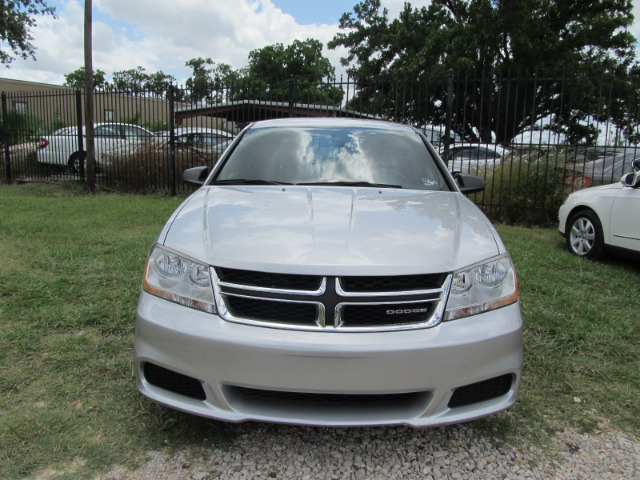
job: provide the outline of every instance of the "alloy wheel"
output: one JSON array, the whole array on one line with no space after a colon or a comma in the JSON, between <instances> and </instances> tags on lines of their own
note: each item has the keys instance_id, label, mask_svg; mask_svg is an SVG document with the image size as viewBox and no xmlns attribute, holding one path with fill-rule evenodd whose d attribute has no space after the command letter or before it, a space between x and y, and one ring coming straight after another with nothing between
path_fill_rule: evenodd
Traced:
<instances>
[{"instance_id":1,"label":"alloy wheel","mask_svg":"<svg viewBox=\"0 0 640 480\"><path fill-rule=\"evenodd\" d=\"M596 237L596 230L592 222L588 219L584 217L579 217L573 222L570 233L570 239L569 239L571 247L574 253L580 256L585 256L589 254L595 245Z\"/></svg>"}]
</instances>

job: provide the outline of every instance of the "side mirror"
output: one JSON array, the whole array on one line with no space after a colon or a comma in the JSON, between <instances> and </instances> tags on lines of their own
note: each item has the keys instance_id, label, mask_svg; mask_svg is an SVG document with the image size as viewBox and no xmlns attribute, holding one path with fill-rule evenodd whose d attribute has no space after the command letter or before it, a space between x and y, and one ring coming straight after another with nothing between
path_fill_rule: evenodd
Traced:
<instances>
[{"instance_id":1,"label":"side mirror","mask_svg":"<svg viewBox=\"0 0 640 480\"><path fill-rule=\"evenodd\" d=\"M633 170L636 172L640 171L640 158L637 158L632 162Z\"/></svg>"},{"instance_id":2,"label":"side mirror","mask_svg":"<svg viewBox=\"0 0 640 480\"><path fill-rule=\"evenodd\" d=\"M454 177L459 187L461 192L465 194L476 193L482 191L486 188L486 181L482 178L478 176L469 174L465 174L460 172L455 172Z\"/></svg>"},{"instance_id":3,"label":"side mirror","mask_svg":"<svg viewBox=\"0 0 640 480\"><path fill-rule=\"evenodd\" d=\"M628 173L624 175L621 179L621 183L625 186L627 186L635 189L640 187L640 172L637 172L633 173Z\"/></svg>"},{"instance_id":4,"label":"side mirror","mask_svg":"<svg viewBox=\"0 0 640 480\"><path fill-rule=\"evenodd\" d=\"M185 170L183 173L183 180L188 183L199 186L203 185L208 175L209 171L208 167L204 166L200 166Z\"/></svg>"}]
</instances>

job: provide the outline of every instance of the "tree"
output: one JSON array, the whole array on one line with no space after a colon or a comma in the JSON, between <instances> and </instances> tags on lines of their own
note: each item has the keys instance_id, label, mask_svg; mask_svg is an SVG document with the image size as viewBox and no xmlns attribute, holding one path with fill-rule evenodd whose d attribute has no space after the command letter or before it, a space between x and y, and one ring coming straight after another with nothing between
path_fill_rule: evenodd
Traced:
<instances>
[{"instance_id":1,"label":"tree","mask_svg":"<svg viewBox=\"0 0 640 480\"><path fill-rule=\"evenodd\" d=\"M288 101L290 85L288 80L293 79L295 85L294 100L298 102L324 104L339 105L343 97L343 91L338 87L329 85L335 80L335 69L327 58L322 55L323 43L315 39L307 39L304 41L296 40L290 45L286 47L279 43L251 51L249 55L249 64L244 73L244 83L252 87L247 91L236 94L236 97L249 98L263 100Z\"/></svg>"},{"instance_id":2,"label":"tree","mask_svg":"<svg viewBox=\"0 0 640 480\"><path fill-rule=\"evenodd\" d=\"M166 97L170 87L175 83L175 78L171 75L166 74L161 71L159 71L152 74L148 75L148 78L144 85L145 89L152 95L158 98Z\"/></svg>"},{"instance_id":3,"label":"tree","mask_svg":"<svg viewBox=\"0 0 640 480\"><path fill-rule=\"evenodd\" d=\"M132 95L150 95L159 98L166 96L170 87L175 81L174 77L161 71L156 72L149 75L141 65L136 68L114 72L111 87L115 91Z\"/></svg>"},{"instance_id":4,"label":"tree","mask_svg":"<svg viewBox=\"0 0 640 480\"><path fill-rule=\"evenodd\" d=\"M210 58L194 58L185 63L193 70L192 76L185 82L191 92L191 100L195 102L204 101L210 103L225 100L254 100L289 101L291 81L295 87L293 92L295 102L339 105L344 94L341 88L326 83L335 81L335 70L328 59L322 55L323 44L314 38L303 41L296 40L290 45L286 47L279 43L251 51L249 55L249 63L247 67L234 71L229 65L222 63L217 64Z\"/></svg>"},{"instance_id":5,"label":"tree","mask_svg":"<svg viewBox=\"0 0 640 480\"><path fill-rule=\"evenodd\" d=\"M121 93L127 93L133 95L142 95L145 90L145 86L149 79L149 75L145 73L145 68L138 66L138 68L119 71L113 73L113 77L111 85L114 90Z\"/></svg>"},{"instance_id":6,"label":"tree","mask_svg":"<svg viewBox=\"0 0 640 480\"><path fill-rule=\"evenodd\" d=\"M192 68L192 76L186 80L186 87L191 91L191 100L197 102L208 96L213 88L213 82L211 76L213 70L212 66L216 63L210 58L203 59L202 57L198 57L185 62L185 66Z\"/></svg>"},{"instance_id":7,"label":"tree","mask_svg":"<svg viewBox=\"0 0 640 480\"><path fill-rule=\"evenodd\" d=\"M48 6L45 0L21 0L17 1L0 2L0 39L2 43L2 47L0 50L0 63L5 64L7 67L17 56L26 59L30 58L35 59L35 48L32 43L33 38L30 34L30 29L38 25L34 17L38 15L50 15L55 17L55 8ZM10 51L4 50L8 46Z\"/></svg>"},{"instance_id":8,"label":"tree","mask_svg":"<svg viewBox=\"0 0 640 480\"><path fill-rule=\"evenodd\" d=\"M454 128L468 139L505 142L545 118L552 118L549 128L566 133L575 140L592 140L595 132L585 125L585 120L607 115L631 137L633 126L639 121L624 105L638 101L638 81L634 85L626 78L640 73L635 57L635 39L628 29L633 21L631 0L433 0L429 6L416 9L407 3L397 19L390 21L386 9L381 10L379 0L364 0L340 18L340 31L329 44L329 48L346 47L349 54L341 60L359 86L359 93L352 103L366 109L392 109L408 112L405 120L420 123L444 123L446 99L446 79L451 69L460 80L453 108ZM391 78L419 82L433 86L419 103L398 105L398 101L388 95ZM510 76L527 80L517 83L507 96L505 81ZM604 80L609 90L604 103L595 100ZM572 101L562 103L560 92ZM579 80L567 82L568 75ZM535 109L530 101L536 98ZM509 115L499 115L507 110Z\"/></svg>"},{"instance_id":9,"label":"tree","mask_svg":"<svg viewBox=\"0 0 640 480\"><path fill-rule=\"evenodd\" d=\"M192 68L192 76L186 80L186 86L190 91L190 100L194 102L204 101L208 103L213 103L221 101L224 96L224 89L236 81L242 74L242 70L233 70L230 65L223 63L216 64L211 58L206 58L198 57L185 62L185 66Z\"/></svg>"},{"instance_id":10,"label":"tree","mask_svg":"<svg viewBox=\"0 0 640 480\"><path fill-rule=\"evenodd\" d=\"M76 88L85 88L85 67L83 66L74 71L64 75L65 79L64 86ZM94 89L106 88L107 84L105 77L106 75L104 71L98 69L93 72L93 83Z\"/></svg>"}]
</instances>

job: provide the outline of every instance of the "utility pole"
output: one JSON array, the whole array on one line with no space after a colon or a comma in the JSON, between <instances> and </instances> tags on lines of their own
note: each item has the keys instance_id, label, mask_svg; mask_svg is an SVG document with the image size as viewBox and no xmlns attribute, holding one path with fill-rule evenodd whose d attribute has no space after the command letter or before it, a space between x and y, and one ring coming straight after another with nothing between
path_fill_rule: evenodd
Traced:
<instances>
[{"instance_id":1,"label":"utility pole","mask_svg":"<svg viewBox=\"0 0 640 480\"><path fill-rule=\"evenodd\" d=\"M95 155L94 132L94 109L93 86L92 47L92 0L85 0L84 50L85 58L85 121L86 137L85 141L86 161L86 173L87 185L91 193L95 193Z\"/></svg>"}]
</instances>

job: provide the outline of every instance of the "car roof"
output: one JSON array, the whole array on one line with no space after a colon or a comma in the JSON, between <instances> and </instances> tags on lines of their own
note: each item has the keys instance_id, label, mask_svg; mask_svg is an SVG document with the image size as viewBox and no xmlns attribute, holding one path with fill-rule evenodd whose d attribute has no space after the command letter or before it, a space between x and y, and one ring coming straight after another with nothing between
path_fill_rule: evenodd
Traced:
<instances>
[{"instance_id":1,"label":"car roof","mask_svg":"<svg viewBox=\"0 0 640 480\"><path fill-rule=\"evenodd\" d=\"M510 148L502 146L497 144L485 143L477 142L479 143L470 143L466 142L464 143L454 143L449 145L449 151L453 150L457 150L467 148L484 148L487 150L493 151L497 153L500 153L505 156L512 151Z\"/></svg>"},{"instance_id":2,"label":"car roof","mask_svg":"<svg viewBox=\"0 0 640 480\"><path fill-rule=\"evenodd\" d=\"M121 122L98 122L94 124L94 128L102 126L131 126L139 128L143 130L151 132L147 129L139 125L123 123ZM63 127L53 132L54 135L66 132L77 132L77 126L66 126L68 127ZM82 132L85 133L86 129L86 125L82 125Z\"/></svg>"},{"instance_id":3,"label":"car roof","mask_svg":"<svg viewBox=\"0 0 640 480\"><path fill-rule=\"evenodd\" d=\"M221 129L216 129L201 127L180 127L174 129L174 135L181 135L199 133L205 133L222 136L226 136L232 139L233 134ZM166 136L170 134L170 132L166 132Z\"/></svg>"}]
</instances>

